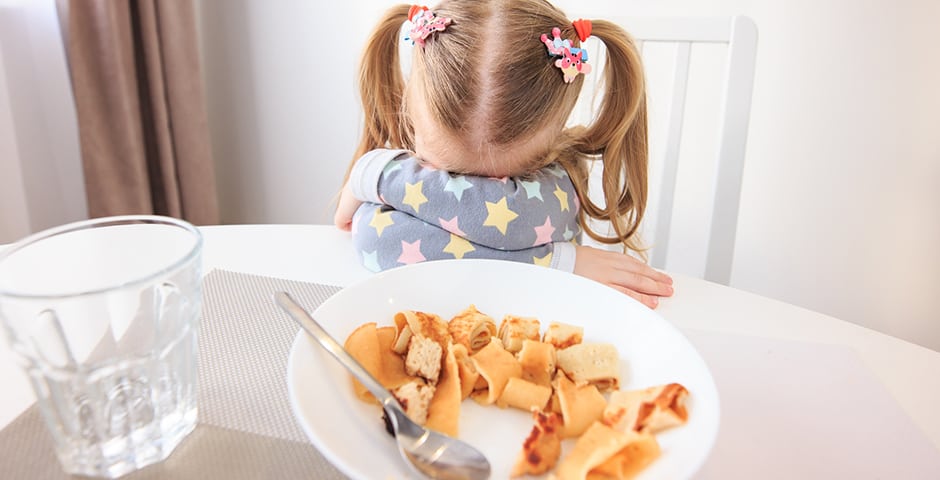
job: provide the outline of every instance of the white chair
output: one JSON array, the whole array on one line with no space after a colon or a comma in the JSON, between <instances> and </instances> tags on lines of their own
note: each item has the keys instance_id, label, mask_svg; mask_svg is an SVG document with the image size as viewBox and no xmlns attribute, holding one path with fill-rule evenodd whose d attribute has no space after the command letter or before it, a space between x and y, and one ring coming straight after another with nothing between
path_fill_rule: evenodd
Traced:
<instances>
[{"instance_id":1,"label":"white chair","mask_svg":"<svg viewBox=\"0 0 940 480\"><path fill-rule=\"evenodd\" d=\"M756 56L757 28L751 19L741 16L714 18L614 18L603 16L621 25L633 35L641 49L647 74L650 128L650 178L647 216L641 226L641 233L650 250L650 262L654 267L691 275L724 284L730 284ZM582 98L572 116L572 123L589 121L600 98L596 93L605 59L602 43L590 38L586 45L595 71L586 77ZM592 198L601 202L599 179L600 167L592 171Z\"/></svg>"}]
</instances>

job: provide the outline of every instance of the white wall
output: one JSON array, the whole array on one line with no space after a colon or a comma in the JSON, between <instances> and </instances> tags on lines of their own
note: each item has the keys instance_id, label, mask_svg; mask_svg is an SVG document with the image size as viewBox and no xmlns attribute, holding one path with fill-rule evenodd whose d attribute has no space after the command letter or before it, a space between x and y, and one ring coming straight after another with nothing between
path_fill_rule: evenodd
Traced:
<instances>
[{"instance_id":1,"label":"white wall","mask_svg":"<svg viewBox=\"0 0 940 480\"><path fill-rule=\"evenodd\" d=\"M734 270L731 285L868 326L940 350L940 258L935 247L940 244L940 98L940 57L931 49L940 43L940 4L932 1L732 1L558 0L556 5L581 12L610 12L620 15L748 15L757 22L760 38ZM355 94L355 64L372 20L392 2L378 0L332 3L326 8L299 1L202 0L202 23L213 141L217 159L224 221L242 223L326 223L331 221L331 201L358 137L360 113Z\"/></svg>"},{"instance_id":2,"label":"white wall","mask_svg":"<svg viewBox=\"0 0 940 480\"><path fill-rule=\"evenodd\" d=\"M0 49L0 244L9 242L26 235L30 232L29 220L27 214L25 191L23 187L23 180L19 158L19 153L14 132L14 123L10 105L3 58L2 49Z\"/></svg>"},{"instance_id":3,"label":"white wall","mask_svg":"<svg viewBox=\"0 0 940 480\"><path fill-rule=\"evenodd\" d=\"M54 0L36 0L29 2L10 2L0 5L0 77L0 190L0 243L9 243L27 234L60 224L87 218L76 118Z\"/></svg>"}]
</instances>

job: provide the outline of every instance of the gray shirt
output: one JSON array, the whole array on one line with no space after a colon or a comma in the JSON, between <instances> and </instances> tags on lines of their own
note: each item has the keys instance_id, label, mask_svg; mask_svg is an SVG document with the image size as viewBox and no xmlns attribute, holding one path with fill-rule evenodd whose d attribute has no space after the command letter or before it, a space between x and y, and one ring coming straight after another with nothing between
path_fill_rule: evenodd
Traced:
<instances>
[{"instance_id":1,"label":"gray shirt","mask_svg":"<svg viewBox=\"0 0 940 480\"><path fill-rule=\"evenodd\" d=\"M373 272L427 260L474 258L501 259L542 265L571 272L574 268L575 243L580 239L581 230L577 220L579 202L571 180L563 168L553 164L525 177L497 178L453 174L424 164L409 151L379 149L368 152L355 163L349 180L354 196L364 202L354 215L352 226L353 242L364 265Z\"/></svg>"}]
</instances>

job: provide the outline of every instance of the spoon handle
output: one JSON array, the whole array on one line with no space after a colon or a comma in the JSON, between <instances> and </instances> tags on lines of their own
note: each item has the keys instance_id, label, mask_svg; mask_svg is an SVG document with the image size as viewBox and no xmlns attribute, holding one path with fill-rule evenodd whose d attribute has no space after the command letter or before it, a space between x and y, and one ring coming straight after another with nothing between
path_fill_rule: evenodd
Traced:
<instances>
[{"instance_id":1,"label":"spoon handle","mask_svg":"<svg viewBox=\"0 0 940 480\"><path fill-rule=\"evenodd\" d=\"M286 292L281 291L274 294L276 303L294 319L304 330L314 338L361 382L376 398L384 406L393 406L403 410L397 399L384 387L354 358L302 307Z\"/></svg>"}]
</instances>

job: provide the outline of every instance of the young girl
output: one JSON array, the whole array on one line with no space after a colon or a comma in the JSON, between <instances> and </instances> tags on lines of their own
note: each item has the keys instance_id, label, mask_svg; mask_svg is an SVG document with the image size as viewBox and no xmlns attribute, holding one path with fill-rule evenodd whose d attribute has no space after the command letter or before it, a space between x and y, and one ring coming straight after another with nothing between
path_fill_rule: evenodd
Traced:
<instances>
[{"instance_id":1,"label":"young girl","mask_svg":"<svg viewBox=\"0 0 940 480\"><path fill-rule=\"evenodd\" d=\"M389 9L370 38L361 63L360 88L365 117L364 132L341 195L335 218L337 227L351 231L365 267L376 271L419 261L450 258L494 258L540 264L569 271L602 282L655 308L659 297L672 295L672 279L632 256L574 244L583 232L602 243L623 245L625 251L644 252L636 232L647 203L647 133L644 78L639 56L628 34L610 21L571 21L545 0L446 0L433 8L403 5ZM564 128L591 66L589 53L579 47L588 36L598 37L607 48L604 101L592 125ZM603 205L594 204L587 195L589 166L592 161L603 161ZM403 80L398 57L402 24L408 21L407 40L414 43L411 70L407 83ZM588 219L609 220L615 233L608 237L589 228Z\"/></svg>"}]
</instances>

